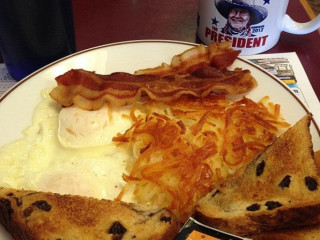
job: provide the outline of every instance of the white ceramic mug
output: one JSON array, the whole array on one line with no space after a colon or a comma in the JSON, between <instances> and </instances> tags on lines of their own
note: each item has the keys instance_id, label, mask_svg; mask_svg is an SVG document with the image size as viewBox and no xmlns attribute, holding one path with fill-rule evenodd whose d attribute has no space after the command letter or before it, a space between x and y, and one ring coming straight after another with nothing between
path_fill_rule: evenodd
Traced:
<instances>
[{"instance_id":1,"label":"white ceramic mug","mask_svg":"<svg viewBox=\"0 0 320 240\"><path fill-rule=\"evenodd\" d=\"M199 0L197 36L202 43L208 45L212 42L218 42L231 41L233 48L241 50L241 55L248 55L260 53L266 51L275 46L279 39L282 31L294 34L306 34L314 31L320 27L320 15L311 21L306 23L298 23L291 19L286 13L289 0Z\"/></svg>"}]
</instances>

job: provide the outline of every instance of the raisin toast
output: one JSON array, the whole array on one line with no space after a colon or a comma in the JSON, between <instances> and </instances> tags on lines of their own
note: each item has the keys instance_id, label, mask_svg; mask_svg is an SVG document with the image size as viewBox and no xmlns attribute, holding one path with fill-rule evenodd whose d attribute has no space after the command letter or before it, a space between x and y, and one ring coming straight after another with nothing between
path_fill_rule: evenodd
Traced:
<instances>
[{"instance_id":1,"label":"raisin toast","mask_svg":"<svg viewBox=\"0 0 320 240\"><path fill-rule=\"evenodd\" d=\"M251 236L250 237L254 240L319 240L320 238L320 221L318 224L312 225L302 227L294 228L281 229L276 231L273 231L263 232L257 235ZM314 159L317 166L318 172L319 175L320 169L320 150L318 150L314 155Z\"/></svg>"},{"instance_id":2,"label":"raisin toast","mask_svg":"<svg viewBox=\"0 0 320 240\"><path fill-rule=\"evenodd\" d=\"M225 231L244 236L277 229L310 225L320 221L320 191L318 184L320 180L313 157L313 149L309 127L311 120L311 116L307 115L296 123L296 124L275 140L262 154L245 166L236 174L222 183L219 187L199 201L195 211L195 218L203 223Z\"/></svg>"},{"instance_id":3,"label":"raisin toast","mask_svg":"<svg viewBox=\"0 0 320 240\"><path fill-rule=\"evenodd\" d=\"M97 239L124 240L133 239L137 240L142 239L174 239L180 228L180 223L168 210L156 207L149 207L125 203L116 201L102 200L79 196L63 195L48 193L0 188L0 222L15 240L74 240L83 239L90 240Z\"/></svg>"}]
</instances>

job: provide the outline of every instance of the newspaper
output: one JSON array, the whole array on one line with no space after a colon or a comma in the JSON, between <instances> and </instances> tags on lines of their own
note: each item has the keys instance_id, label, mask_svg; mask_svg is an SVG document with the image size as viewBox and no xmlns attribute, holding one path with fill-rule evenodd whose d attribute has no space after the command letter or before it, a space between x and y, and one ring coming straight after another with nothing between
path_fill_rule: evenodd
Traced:
<instances>
[{"instance_id":1,"label":"newspaper","mask_svg":"<svg viewBox=\"0 0 320 240\"><path fill-rule=\"evenodd\" d=\"M312 87L305 71L296 53L294 52L287 53L262 54L247 56L243 56L243 58L252 62L258 65L284 82L289 88L306 106L313 115L314 119L319 127L320 125L320 104L318 99Z\"/></svg>"},{"instance_id":2,"label":"newspaper","mask_svg":"<svg viewBox=\"0 0 320 240\"><path fill-rule=\"evenodd\" d=\"M304 69L296 53L294 52L287 53L265 54L252 55L250 56L242 56L243 58L252 62L258 65L264 69L271 73L277 77L286 84L309 109L309 110L313 115L316 122L319 127L320 125L320 104L318 99L311 85ZM4 64L0 64L0 97L16 83L16 82L9 74Z\"/></svg>"}]
</instances>

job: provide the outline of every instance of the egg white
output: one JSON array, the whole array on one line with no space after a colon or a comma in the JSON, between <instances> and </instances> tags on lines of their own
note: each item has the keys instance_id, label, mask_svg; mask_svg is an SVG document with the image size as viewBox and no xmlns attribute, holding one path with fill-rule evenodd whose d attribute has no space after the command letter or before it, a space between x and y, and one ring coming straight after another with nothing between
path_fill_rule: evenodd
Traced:
<instances>
[{"instance_id":1,"label":"egg white","mask_svg":"<svg viewBox=\"0 0 320 240\"><path fill-rule=\"evenodd\" d=\"M124 108L120 111L110 110L107 106L100 110L89 113L75 108L63 109L60 118L61 107L49 97L50 89L46 89L41 92L43 99L35 110L32 125L23 131L24 137L21 139L0 148L0 186L23 189L54 192L64 194L74 194L98 198L113 199L118 195L125 183L122 178L122 174L126 172L126 163L132 156L130 149L119 146L112 142L112 137L119 132L123 133L131 124L131 120L123 115L129 115L129 109Z\"/></svg>"},{"instance_id":2,"label":"egg white","mask_svg":"<svg viewBox=\"0 0 320 240\"><path fill-rule=\"evenodd\" d=\"M112 143L112 138L119 132L123 132L130 127L132 123L129 118L123 117L128 114L129 110L125 107L114 109L107 105L98 110L97 111L87 111L74 106L61 109L59 116L58 138L63 147L70 148L75 148L92 147L104 145Z\"/></svg>"}]
</instances>

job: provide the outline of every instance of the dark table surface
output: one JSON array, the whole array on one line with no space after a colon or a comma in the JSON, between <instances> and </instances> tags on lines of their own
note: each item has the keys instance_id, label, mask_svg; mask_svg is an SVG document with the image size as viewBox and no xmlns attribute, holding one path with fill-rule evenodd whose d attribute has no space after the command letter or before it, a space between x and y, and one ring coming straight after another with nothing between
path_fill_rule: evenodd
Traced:
<instances>
[{"instance_id":1,"label":"dark table surface","mask_svg":"<svg viewBox=\"0 0 320 240\"><path fill-rule=\"evenodd\" d=\"M81 50L100 45L115 42L132 40L151 39L157 39L176 40L190 42L196 42L196 23L198 7L198 1L173 0L169 1L163 1L145 0L141 1L135 0L107 1L103 0L74 0L74 13L77 50ZM320 66L319 62L320 56L320 33L316 31L306 35L294 35L282 32L280 40L277 45L266 53L289 52L296 52L304 68L318 98L320 99ZM307 22L310 18L298 0L294 0L289 2L288 13L294 20L300 22Z\"/></svg>"},{"instance_id":2,"label":"dark table surface","mask_svg":"<svg viewBox=\"0 0 320 240\"><path fill-rule=\"evenodd\" d=\"M76 37L77 51L105 44L122 41L149 39L156 39L175 40L189 42L196 42L196 25L198 6L198 1L173 0L167 1L141 0L121 0L117 1L95 0L73 0L75 32ZM296 52L305 70L318 99L320 99L320 66L319 62L320 56L320 35L318 31L305 35L294 35L283 32L277 45L265 53ZM288 13L293 19L299 22L305 22L311 20L301 4L298 0L289 1Z\"/></svg>"}]
</instances>

